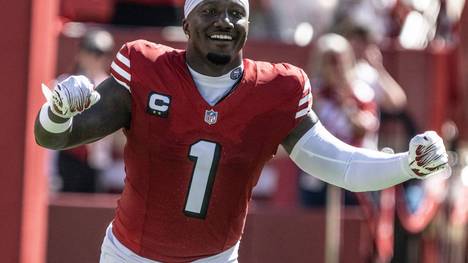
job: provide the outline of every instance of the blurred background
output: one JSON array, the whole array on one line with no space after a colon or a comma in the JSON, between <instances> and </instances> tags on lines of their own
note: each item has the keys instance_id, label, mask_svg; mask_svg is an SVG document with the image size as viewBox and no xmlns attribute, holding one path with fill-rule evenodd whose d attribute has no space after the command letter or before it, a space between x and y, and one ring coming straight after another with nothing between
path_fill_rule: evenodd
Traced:
<instances>
[{"instance_id":1,"label":"blurred background","mask_svg":"<svg viewBox=\"0 0 468 263\"><path fill-rule=\"evenodd\" d=\"M468 105L468 7L463 0L251 0L250 35L243 55L248 58L276 62L287 62L303 68L311 80L314 97L313 107L326 127L342 140L357 146L387 151L406 152L410 137L425 130L436 130L445 140L452 168L452 176L441 176L423 181L410 181L385 191L366 193L351 193L323 183L300 171L281 148L264 169L254 192L240 251L240 263L259 262L384 262L459 263L468 262ZM0 78L2 84L0 146L2 190L0 194L0 231L4 236L0 250L3 262L98 262L101 240L114 212L124 178L122 155L125 138L120 131L96 143L64 151L51 151L40 148L34 143L33 120L44 100L39 89L41 82L51 85L70 74L84 74L97 84L108 76L110 61L124 42L143 39L184 49L186 38L180 27L184 0L20 0L0 3L2 70Z\"/></svg>"}]
</instances>

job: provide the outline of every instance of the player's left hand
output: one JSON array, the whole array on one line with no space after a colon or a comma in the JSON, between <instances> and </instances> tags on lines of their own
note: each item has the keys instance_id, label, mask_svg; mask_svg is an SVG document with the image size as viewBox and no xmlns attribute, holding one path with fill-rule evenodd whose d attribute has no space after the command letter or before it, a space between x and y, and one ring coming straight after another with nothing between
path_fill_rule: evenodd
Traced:
<instances>
[{"instance_id":1,"label":"player's left hand","mask_svg":"<svg viewBox=\"0 0 468 263\"><path fill-rule=\"evenodd\" d=\"M427 131L427 132L417 135L410 140L409 151L409 167L413 177L422 179L430 175L449 168L448 161L448 156L442 138L438 136L436 132L432 131Z\"/></svg>"}]
</instances>

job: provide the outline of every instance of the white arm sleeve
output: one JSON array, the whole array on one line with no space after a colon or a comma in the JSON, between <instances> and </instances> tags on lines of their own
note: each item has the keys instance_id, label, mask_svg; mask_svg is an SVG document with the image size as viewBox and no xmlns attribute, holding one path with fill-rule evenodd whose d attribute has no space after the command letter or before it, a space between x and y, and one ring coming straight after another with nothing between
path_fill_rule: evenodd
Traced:
<instances>
[{"instance_id":1,"label":"white arm sleeve","mask_svg":"<svg viewBox=\"0 0 468 263\"><path fill-rule=\"evenodd\" d=\"M326 182L343 188L355 192L380 190L400 183L412 178L409 172L408 157L408 153L390 154L351 146L339 140L326 130L319 121L296 143L290 155L291 159L304 171Z\"/></svg>"}]
</instances>

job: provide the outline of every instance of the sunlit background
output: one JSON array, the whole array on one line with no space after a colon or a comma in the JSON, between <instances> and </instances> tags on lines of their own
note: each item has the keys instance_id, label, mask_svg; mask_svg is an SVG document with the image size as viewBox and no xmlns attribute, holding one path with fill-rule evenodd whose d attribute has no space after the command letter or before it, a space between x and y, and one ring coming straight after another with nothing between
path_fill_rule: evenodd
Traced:
<instances>
[{"instance_id":1,"label":"sunlit background","mask_svg":"<svg viewBox=\"0 0 468 263\"><path fill-rule=\"evenodd\" d=\"M282 147L264 169L254 192L240 251L240 263L311 262L379 262L468 263L468 143L468 9L462 0L251 0L250 34L243 56L251 59L291 63L304 69L310 77L314 96L314 109L328 129L341 139L357 146L396 152L406 151L411 136L425 130L436 130L444 139L450 153L451 173L423 181L410 181L382 192L353 194L323 183L301 172L290 160ZM94 144L60 152L41 149L35 143L32 135L33 119L44 101L40 91L40 82L51 86L70 74L84 74L97 84L108 76L110 61L124 42L143 39L183 49L187 39L181 28L183 0L20 0L1 4L3 75L1 152L4 168L0 173L4 188L0 197L1 231L5 237L0 249L3 262L97 263L104 231L111 219L124 182L123 150L126 137L120 131Z\"/></svg>"}]
</instances>

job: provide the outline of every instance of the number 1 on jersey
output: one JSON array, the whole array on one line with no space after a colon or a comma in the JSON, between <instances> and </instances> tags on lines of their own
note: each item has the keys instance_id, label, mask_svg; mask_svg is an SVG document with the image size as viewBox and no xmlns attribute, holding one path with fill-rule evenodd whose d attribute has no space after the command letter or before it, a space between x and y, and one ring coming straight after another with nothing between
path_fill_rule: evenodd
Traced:
<instances>
[{"instance_id":1,"label":"number 1 on jersey","mask_svg":"<svg viewBox=\"0 0 468 263\"><path fill-rule=\"evenodd\" d=\"M188 158L194 162L194 166L185 204L184 213L188 216L200 218L205 218L216 173L221 151L221 146L216 143L204 140L200 140L190 146Z\"/></svg>"}]
</instances>

